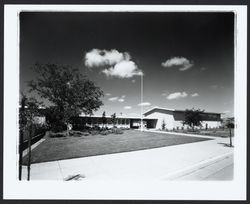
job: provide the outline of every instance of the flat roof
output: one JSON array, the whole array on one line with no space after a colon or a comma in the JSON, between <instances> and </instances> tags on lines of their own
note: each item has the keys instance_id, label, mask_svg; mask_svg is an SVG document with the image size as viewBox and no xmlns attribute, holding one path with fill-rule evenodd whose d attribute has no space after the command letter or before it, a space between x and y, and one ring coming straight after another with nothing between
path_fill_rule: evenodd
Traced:
<instances>
[{"instance_id":1,"label":"flat roof","mask_svg":"<svg viewBox=\"0 0 250 204\"><path fill-rule=\"evenodd\" d=\"M141 120L141 117L136 117L122 116L119 115L119 117L117 114L116 118L119 119L136 119ZM87 117L98 118L102 118L102 115L94 115L90 116L86 115L79 115L79 117ZM144 118L143 116L143 119L148 120L148 119L152 119L157 120L157 118ZM111 118L111 116L104 116L107 118Z\"/></svg>"}]
</instances>

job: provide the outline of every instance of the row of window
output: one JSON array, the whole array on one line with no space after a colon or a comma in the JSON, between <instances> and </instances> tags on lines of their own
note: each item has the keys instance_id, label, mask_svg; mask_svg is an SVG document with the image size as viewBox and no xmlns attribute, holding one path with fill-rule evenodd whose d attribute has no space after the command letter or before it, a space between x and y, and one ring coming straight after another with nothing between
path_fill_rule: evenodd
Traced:
<instances>
[{"instance_id":1,"label":"row of window","mask_svg":"<svg viewBox=\"0 0 250 204\"><path fill-rule=\"evenodd\" d=\"M102 118L88 118L86 122L86 123L90 125L93 124L102 124L103 122ZM129 119L123 119L117 118L116 120L116 124L121 125L129 125L130 123ZM106 124L113 124L111 118L107 118L106 120Z\"/></svg>"}]
</instances>

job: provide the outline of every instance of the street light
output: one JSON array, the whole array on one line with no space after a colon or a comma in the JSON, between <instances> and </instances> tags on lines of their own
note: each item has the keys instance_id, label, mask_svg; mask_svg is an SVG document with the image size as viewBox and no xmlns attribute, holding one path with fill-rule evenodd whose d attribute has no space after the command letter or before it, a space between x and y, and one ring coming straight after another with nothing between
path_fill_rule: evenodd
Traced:
<instances>
[{"instance_id":1,"label":"street light","mask_svg":"<svg viewBox=\"0 0 250 204\"><path fill-rule=\"evenodd\" d=\"M143 131L143 72L141 75L141 126L140 130Z\"/></svg>"}]
</instances>

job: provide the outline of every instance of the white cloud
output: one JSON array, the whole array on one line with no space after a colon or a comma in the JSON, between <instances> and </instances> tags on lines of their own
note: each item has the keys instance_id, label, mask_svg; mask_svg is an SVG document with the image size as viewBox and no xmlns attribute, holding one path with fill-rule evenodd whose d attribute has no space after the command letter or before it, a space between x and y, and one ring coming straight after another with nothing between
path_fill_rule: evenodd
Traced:
<instances>
[{"instance_id":1,"label":"white cloud","mask_svg":"<svg viewBox=\"0 0 250 204\"><path fill-rule=\"evenodd\" d=\"M134 76L143 75L142 71L138 69L137 65L131 60L131 56L128 52L124 52L124 53L120 52L115 49L113 49L109 51L107 50L93 49L85 54L85 65L90 68L95 67L108 67L101 72L107 76L111 76L121 78L130 78Z\"/></svg>"},{"instance_id":2,"label":"white cloud","mask_svg":"<svg viewBox=\"0 0 250 204\"><path fill-rule=\"evenodd\" d=\"M184 98L188 96L189 95L185 92L174 92L176 93L172 93L167 96L167 99L170 100L181 98Z\"/></svg>"},{"instance_id":3,"label":"white cloud","mask_svg":"<svg viewBox=\"0 0 250 204\"><path fill-rule=\"evenodd\" d=\"M107 50L93 49L85 54L85 65L88 67L93 67L104 66L106 65L111 66L124 60L128 60L130 59L130 55L127 52L123 53L120 52L115 49L113 49L109 51Z\"/></svg>"},{"instance_id":4,"label":"white cloud","mask_svg":"<svg viewBox=\"0 0 250 204\"><path fill-rule=\"evenodd\" d=\"M123 102L126 101L122 98L118 99L119 102Z\"/></svg>"},{"instance_id":5,"label":"white cloud","mask_svg":"<svg viewBox=\"0 0 250 204\"><path fill-rule=\"evenodd\" d=\"M112 97L107 100L111 101L117 101L118 99L118 97Z\"/></svg>"},{"instance_id":6,"label":"white cloud","mask_svg":"<svg viewBox=\"0 0 250 204\"><path fill-rule=\"evenodd\" d=\"M170 68L171 67L179 67L180 72L181 71L185 71L189 69L193 66L193 63L189 60L183 57L175 57L171 58L162 63L161 65L164 67Z\"/></svg>"},{"instance_id":7,"label":"white cloud","mask_svg":"<svg viewBox=\"0 0 250 204\"><path fill-rule=\"evenodd\" d=\"M128 110L132 108L131 106L123 106L125 107L123 108Z\"/></svg>"},{"instance_id":8,"label":"white cloud","mask_svg":"<svg viewBox=\"0 0 250 204\"><path fill-rule=\"evenodd\" d=\"M192 96L190 97L196 97L200 95L198 93L194 93L190 95Z\"/></svg>"},{"instance_id":9,"label":"white cloud","mask_svg":"<svg viewBox=\"0 0 250 204\"><path fill-rule=\"evenodd\" d=\"M108 96L112 95L109 93L104 94L107 96Z\"/></svg>"},{"instance_id":10,"label":"white cloud","mask_svg":"<svg viewBox=\"0 0 250 204\"><path fill-rule=\"evenodd\" d=\"M139 103L138 106L150 106L152 104L148 102L142 102L144 103Z\"/></svg>"},{"instance_id":11,"label":"white cloud","mask_svg":"<svg viewBox=\"0 0 250 204\"><path fill-rule=\"evenodd\" d=\"M132 61L122 61L116 64L112 67L107 69L104 69L102 72L107 76L112 76L120 78L130 78L134 76L139 76L143 74L141 70L139 70L136 64Z\"/></svg>"},{"instance_id":12,"label":"white cloud","mask_svg":"<svg viewBox=\"0 0 250 204\"><path fill-rule=\"evenodd\" d=\"M125 101L124 97L125 99L125 95L124 95L120 97L117 97L119 96L109 98L108 100L113 102L117 101L120 102L124 102Z\"/></svg>"}]
</instances>

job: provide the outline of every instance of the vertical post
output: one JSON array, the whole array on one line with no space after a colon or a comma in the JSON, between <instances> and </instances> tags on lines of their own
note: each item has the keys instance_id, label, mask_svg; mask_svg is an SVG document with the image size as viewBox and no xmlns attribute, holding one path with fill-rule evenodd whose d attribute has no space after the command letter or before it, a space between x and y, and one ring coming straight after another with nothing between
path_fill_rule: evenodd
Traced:
<instances>
[{"instance_id":1,"label":"vertical post","mask_svg":"<svg viewBox=\"0 0 250 204\"><path fill-rule=\"evenodd\" d=\"M30 124L29 127L29 135L28 139L29 137L28 142L28 157L27 172L28 172L27 175L27 179L29 182L30 178L30 173L31 159L31 145L32 131L32 124Z\"/></svg>"},{"instance_id":2,"label":"vertical post","mask_svg":"<svg viewBox=\"0 0 250 204\"><path fill-rule=\"evenodd\" d=\"M232 147L232 138L231 131L231 127L229 127L230 137L230 147Z\"/></svg>"},{"instance_id":3,"label":"vertical post","mask_svg":"<svg viewBox=\"0 0 250 204\"><path fill-rule=\"evenodd\" d=\"M23 149L23 127L19 127L20 128L19 133L19 180L22 180L22 165ZM20 112L21 111L20 115L24 114L23 113L23 109L24 107L23 104L21 108ZM22 116L18 119L21 120L22 120L21 118ZM19 123L20 125L21 126L23 125ZM20 121L21 123L23 122L21 121Z\"/></svg>"},{"instance_id":4,"label":"vertical post","mask_svg":"<svg viewBox=\"0 0 250 204\"><path fill-rule=\"evenodd\" d=\"M22 120L24 120L23 116L24 118L24 114L26 98L23 97L21 100L21 107L19 115L19 180L22 180L22 165L23 149L23 139L24 129L23 125L24 121Z\"/></svg>"},{"instance_id":5,"label":"vertical post","mask_svg":"<svg viewBox=\"0 0 250 204\"><path fill-rule=\"evenodd\" d=\"M20 130L19 133L20 134L19 141L19 180L22 180L22 159L23 153L22 155L23 151L23 130Z\"/></svg>"},{"instance_id":6,"label":"vertical post","mask_svg":"<svg viewBox=\"0 0 250 204\"><path fill-rule=\"evenodd\" d=\"M141 75L141 131L143 131L143 72Z\"/></svg>"}]
</instances>

